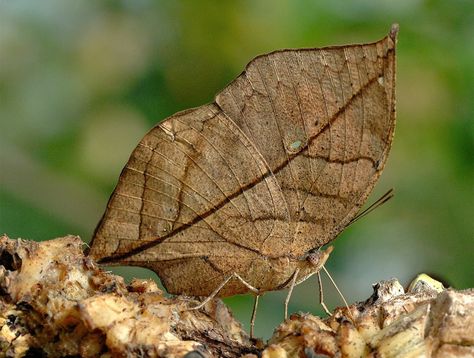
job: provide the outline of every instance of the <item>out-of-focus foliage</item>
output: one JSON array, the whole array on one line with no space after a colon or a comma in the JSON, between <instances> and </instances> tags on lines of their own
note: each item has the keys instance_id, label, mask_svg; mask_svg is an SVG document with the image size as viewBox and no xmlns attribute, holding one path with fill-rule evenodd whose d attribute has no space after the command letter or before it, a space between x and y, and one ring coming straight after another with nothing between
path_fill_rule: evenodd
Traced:
<instances>
[{"instance_id":1,"label":"out-of-focus foliage","mask_svg":"<svg viewBox=\"0 0 474 358\"><path fill-rule=\"evenodd\" d=\"M0 0L0 230L12 236L41 240L74 232L88 242L129 153L149 128L174 112L211 101L214 94L238 74L253 56L279 48L310 47L377 40L385 35L394 21L400 24L398 55L398 120L394 146L384 174L372 197L372 201L393 186L396 191L395 199L346 230L336 242L329 268L348 300L353 301L369 296L371 282L395 276L406 282L421 271L437 275L457 288L474 287L474 35L474 3L469 0L345 1L341 0L190 1L123 0L119 1ZM257 321L257 333L266 332L281 320L283 293L272 293L263 298ZM316 283L313 277L295 290L292 305L293 310L319 310ZM251 308L250 297L236 297L228 300L245 323ZM330 307L341 303L326 283L326 300Z\"/></svg>"}]
</instances>

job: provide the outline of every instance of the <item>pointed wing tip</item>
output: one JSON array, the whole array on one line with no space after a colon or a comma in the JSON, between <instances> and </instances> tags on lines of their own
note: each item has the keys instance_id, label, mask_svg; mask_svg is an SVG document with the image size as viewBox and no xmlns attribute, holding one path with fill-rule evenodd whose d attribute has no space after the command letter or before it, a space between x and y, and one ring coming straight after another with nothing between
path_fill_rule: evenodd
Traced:
<instances>
[{"instance_id":1,"label":"pointed wing tip","mask_svg":"<svg viewBox=\"0 0 474 358\"><path fill-rule=\"evenodd\" d=\"M395 24L392 24L389 34L389 37L395 42L397 39L398 34L399 30L399 24L397 23L393 23Z\"/></svg>"}]
</instances>

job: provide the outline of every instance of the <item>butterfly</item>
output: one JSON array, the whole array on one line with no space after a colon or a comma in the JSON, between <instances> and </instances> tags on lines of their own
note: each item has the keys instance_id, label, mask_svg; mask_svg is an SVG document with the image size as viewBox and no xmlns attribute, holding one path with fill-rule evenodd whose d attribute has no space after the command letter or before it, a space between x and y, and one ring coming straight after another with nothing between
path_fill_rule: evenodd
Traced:
<instances>
[{"instance_id":1,"label":"butterfly","mask_svg":"<svg viewBox=\"0 0 474 358\"><path fill-rule=\"evenodd\" d=\"M168 293L192 296L220 297L251 292L257 294L294 286L320 270L333 248L322 251L321 247L334 240L355 217L380 176L390 150L395 126L395 47L398 28L395 24L386 37L374 43L320 48L282 50L258 56L248 64L243 72L216 96L214 102L176 113L150 130L137 145L124 168L92 240L89 255L102 264L137 265L156 271Z\"/></svg>"}]
</instances>

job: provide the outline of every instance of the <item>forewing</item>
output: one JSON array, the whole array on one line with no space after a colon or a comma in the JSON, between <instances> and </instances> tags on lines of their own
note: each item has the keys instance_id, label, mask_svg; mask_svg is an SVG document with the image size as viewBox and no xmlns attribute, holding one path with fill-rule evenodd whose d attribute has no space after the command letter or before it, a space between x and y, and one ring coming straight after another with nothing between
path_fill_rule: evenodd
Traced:
<instances>
[{"instance_id":1,"label":"forewing","mask_svg":"<svg viewBox=\"0 0 474 358\"><path fill-rule=\"evenodd\" d=\"M244 72L217 96L216 102L256 146L275 176L289 208L293 239L289 251L298 255L333 240L356 214L372 189L382 170L390 148L395 124L395 40L397 28L393 28L389 36L376 43L325 48L321 49L285 50L257 57L249 64ZM264 250L270 254L273 247L278 247L274 241L268 239Z\"/></svg>"}]
</instances>

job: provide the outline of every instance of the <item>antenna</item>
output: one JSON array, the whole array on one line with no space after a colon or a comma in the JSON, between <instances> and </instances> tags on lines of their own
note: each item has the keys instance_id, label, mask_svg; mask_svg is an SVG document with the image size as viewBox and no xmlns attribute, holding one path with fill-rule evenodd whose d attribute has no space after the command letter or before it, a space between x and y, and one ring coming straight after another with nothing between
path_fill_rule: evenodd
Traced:
<instances>
[{"instance_id":1,"label":"antenna","mask_svg":"<svg viewBox=\"0 0 474 358\"><path fill-rule=\"evenodd\" d=\"M383 195L368 207L359 213L348 223L346 227L352 224L373 211L394 197L394 190L390 189Z\"/></svg>"}]
</instances>

